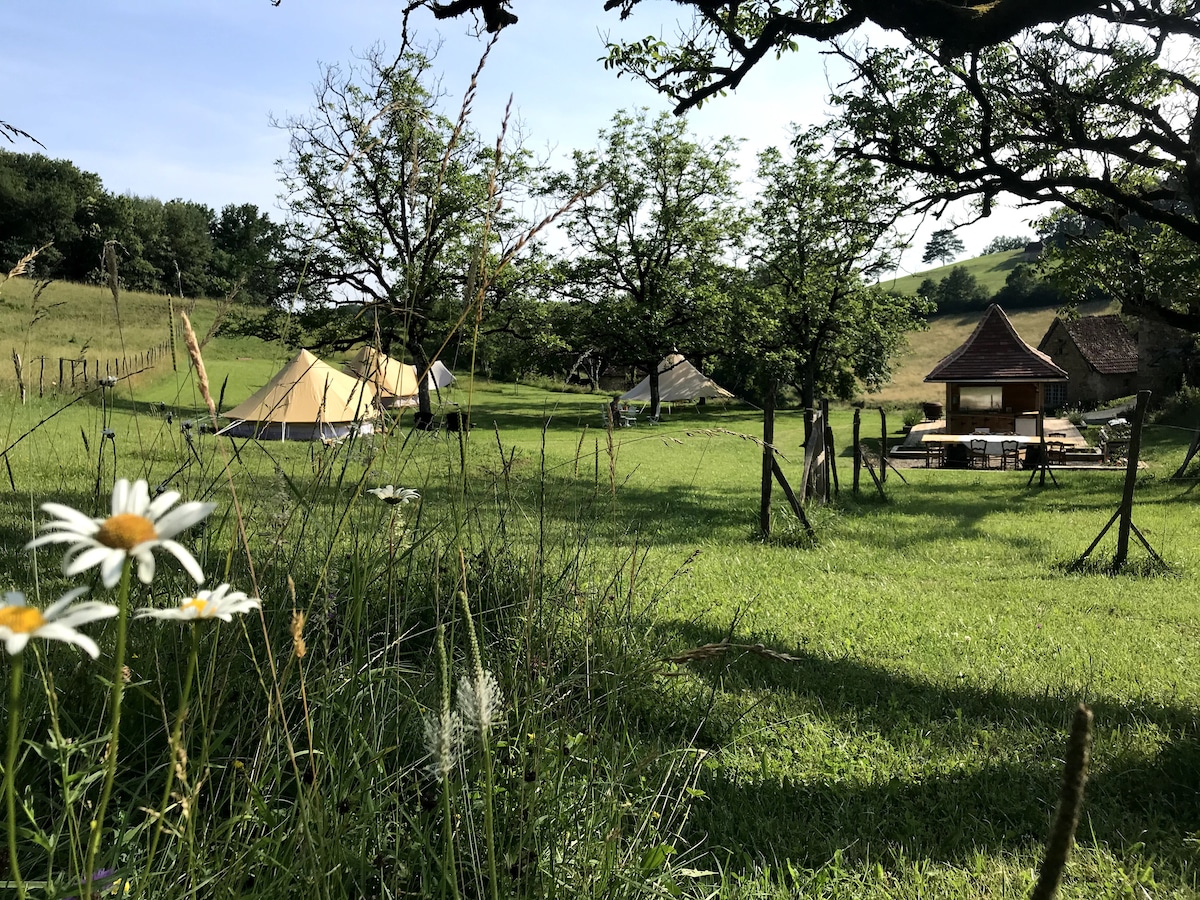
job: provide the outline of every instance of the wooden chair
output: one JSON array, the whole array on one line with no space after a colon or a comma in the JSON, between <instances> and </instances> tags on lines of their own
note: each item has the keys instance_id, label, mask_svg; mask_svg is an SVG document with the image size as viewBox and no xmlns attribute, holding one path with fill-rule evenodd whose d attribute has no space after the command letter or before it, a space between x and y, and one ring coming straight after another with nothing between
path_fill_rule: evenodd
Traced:
<instances>
[{"instance_id":1,"label":"wooden chair","mask_svg":"<svg viewBox=\"0 0 1200 900\"><path fill-rule=\"evenodd\" d=\"M924 446L926 457L926 468L931 468L935 467L940 468L945 466L946 458L946 448L944 444L938 443L926 443Z\"/></svg>"},{"instance_id":2,"label":"wooden chair","mask_svg":"<svg viewBox=\"0 0 1200 900\"><path fill-rule=\"evenodd\" d=\"M1047 451L1047 459L1050 464L1057 464L1062 465L1066 463L1066 446L1064 442L1060 440L1046 441Z\"/></svg>"},{"instance_id":3,"label":"wooden chair","mask_svg":"<svg viewBox=\"0 0 1200 900\"><path fill-rule=\"evenodd\" d=\"M1001 454L1000 458L1002 470L1013 469L1019 469L1021 465L1019 441L1001 441Z\"/></svg>"},{"instance_id":4,"label":"wooden chair","mask_svg":"<svg viewBox=\"0 0 1200 900\"><path fill-rule=\"evenodd\" d=\"M990 468L990 456L987 449L987 441L983 439L971 439L969 446L970 452L968 458L968 466L971 468L981 468L986 469Z\"/></svg>"}]
</instances>

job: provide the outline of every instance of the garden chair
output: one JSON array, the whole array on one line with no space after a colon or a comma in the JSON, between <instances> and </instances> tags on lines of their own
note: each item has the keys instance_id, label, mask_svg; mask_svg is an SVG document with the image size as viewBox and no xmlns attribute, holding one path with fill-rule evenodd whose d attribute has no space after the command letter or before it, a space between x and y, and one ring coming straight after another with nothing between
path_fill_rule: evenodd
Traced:
<instances>
[{"instance_id":1,"label":"garden chair","mask_svg":"<svg viewBox=\"0 0 1200 900\"><path fill-rule=\"evenodd\" d=\"M946 448L944 444L936 443L928 443L924 445L926 457L926 468L938 468L945 467L946 459Z\"/></svg>"},{"instance_id":2,"label":"garden chair","mask_svg":"<svg viewBox=\"0 0 1200 900\"><path fill-rule=\"evenodd\" d=\"M1062 465L1066 463L1066 446L1064 441L1057 440L1047 441L1047 459L1048 463Z\"/></svg>"},{"instance_id":3,"label":"garden chair","mask_svg":"<svg viewBox=\"0 0 1200 900\"><path fill-rule=\"evenodd\" d=\"M1011 441L1002 441L1000 460L1002 470L1013 469L1019 469L1021 465L1019 445L1018 441L1013 440Z\"/></svg>"},{"instance_id":4,"label":"garden chair","mask_svg":"<svg viewBox=\"0 0 1200 900\"><path fill-rule=\"evenodd\" d=\"M991 458L987 448L987 441L983 439L971 439L969 446L970 452L968 458L968 466L971 468L980 468L987 469L991 467Z\"/></svg>"}]
</instances>

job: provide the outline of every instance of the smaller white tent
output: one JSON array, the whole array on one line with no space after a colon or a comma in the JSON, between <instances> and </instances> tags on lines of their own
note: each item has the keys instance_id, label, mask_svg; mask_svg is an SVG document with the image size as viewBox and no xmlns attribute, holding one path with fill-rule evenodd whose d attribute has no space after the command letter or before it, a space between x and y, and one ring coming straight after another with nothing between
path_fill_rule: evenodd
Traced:
<instances>
[{"instance_id":1,"label":"smaller white tent","mask_svg":"<svg viewBox=\"0 0 1200 900\"><path fill-rule=\"evenodd\" d=\"M370 430L364 421L374 417L375 390L371 385L337 370L320 360L307 350L301 350L298 355L249 398L223 414L233 422L219 433L228 435L256 437L260 439L301 440L343 438L353 430Z\"/></svg>"},{"instance_id":2,"label":"smaller white tent","mask_svg":"<svg viewBox=\"0 0 1200 900\"><path fill-rule=\"evenodd\" d=\"M439 360L435 360L431 365L427 379L428 386L431 391L446 387L454 383L457 380L450 370Z\"/></svg>"},{"instance_id":3,"label":"smaller white tent","mask_svg":"<svg viewBox=\"0 0 1200 900\"><path fill-rule=\"evenodd\" d=\"M672 353L658 364L660 402L679 402L703 399L734 399L734 395L703 374L680 354ZM618 399L623 402L650 402L650 379L648 375L637 385Z\"/></svg>"}]
</instances>

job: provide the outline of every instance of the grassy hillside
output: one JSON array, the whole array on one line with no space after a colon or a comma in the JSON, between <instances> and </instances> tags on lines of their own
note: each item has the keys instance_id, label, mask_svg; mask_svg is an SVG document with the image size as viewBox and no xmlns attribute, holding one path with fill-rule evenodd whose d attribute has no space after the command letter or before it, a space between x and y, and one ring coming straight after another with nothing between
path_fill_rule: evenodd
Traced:
<instances>
[{"instance_id":1,"label":"grassy hillside","mask_svg":"<svg viewBox=\"0 0 1200 900\"><path fill-rule=\"evenodd\" d=\"M951 314L931 318L928 330L910 335L908 348L901 358L890 384L880 392L869 396L868 401L903 404L925 401L943 401L945 387L941 384L927 384L922 380L938 362L964 342L978 324L982 314L977 313ZM1006 312L1018 333L1026 342L1036 347L1057 315L1056 307ZM1086 315L1116 312L1116 305L1111 303L1079 305L1079 313Z\"/></svg>"},{"instance_id":2,"label":"grassy hillside","mask_svg":"<svg viewBox=\"0 0 1200 900\"><path fill-rule=\"evenodd\" d=\"M882 282L882 287L907 295L914 295L921 284L927 277L937 281L945 277L953 268L962 267L972 274L986 291L992 294L1003 288L1008 275L1022 260L1022 251L1015 250L991 254L924 271Z\"/></svg>"},{"instance_id":3,"label":"grassy hillside","mask_svg":"<svg viewBox=\"0 0 1200 900\"><path fill-rule=\"evenodd\" d=\"M122 292L117 304L108 288L54 281L39 293L34 282L23 277L0 282L0 358L0 388L11 389L15 384L15 371L10 357L15 350L24 360L25 380L30 389L36 392L40 366L37 358L45 356L44 387L48 393L58 376L58 359L89 360L89 372L97 360L102 374L106 363L125 356L133 357L169 341L169 308L166 296L134 292ZM263 342L245 338L222 338L206 352L216 361L265 355ZM212 300L188 301L192 323L202 339L220 313L220 302ZM172 369L169 349L155 367L154 377ZM176 355L180 368L185 368L185 352L180 341ZM174 311L181 311L178 300Z\"/></svg>"}]
</instances>

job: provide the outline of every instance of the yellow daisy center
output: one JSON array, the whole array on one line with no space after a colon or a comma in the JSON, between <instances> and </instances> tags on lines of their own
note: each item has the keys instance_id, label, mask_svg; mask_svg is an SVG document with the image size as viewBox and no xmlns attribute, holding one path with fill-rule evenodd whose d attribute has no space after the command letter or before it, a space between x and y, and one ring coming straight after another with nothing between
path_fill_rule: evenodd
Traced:
<instances>
[{"instance_id":1,"label":"yellow daisy center","mask_svg":"<svg viewBox=\"0 0 1200 900\"><path fill-rule=\"evenodd\" d=\"M2 606L0 610L0 627L4 627L15 633L22 633L31 634L46 623L40 611L36 608L21 606Z\"/></svg>"},{"instance_id":2,"label":"yellow daisy center","mask_svg":"<svg viewBox=\"0 0 1200 900\"><path fill-rule=\"evenodd\" d=\"M185 603L181 604L181 610L195 609L197 617L208 617L210 614L208 601L194 596Z\"/></svg>"},{"instance_id":3,"label":"yellow daisy center","mask_svg":"<svg viewBox=\"0 0 1200 900\"><path fill-rule=\"evenodd\" d=\"M111 517L102 524L95 535L95 539L101 544L110 548L128 551L145 542L155 540L158 536L153 523L145 517L130 513L122 513Z\"/></svg>"}]
</instances>

